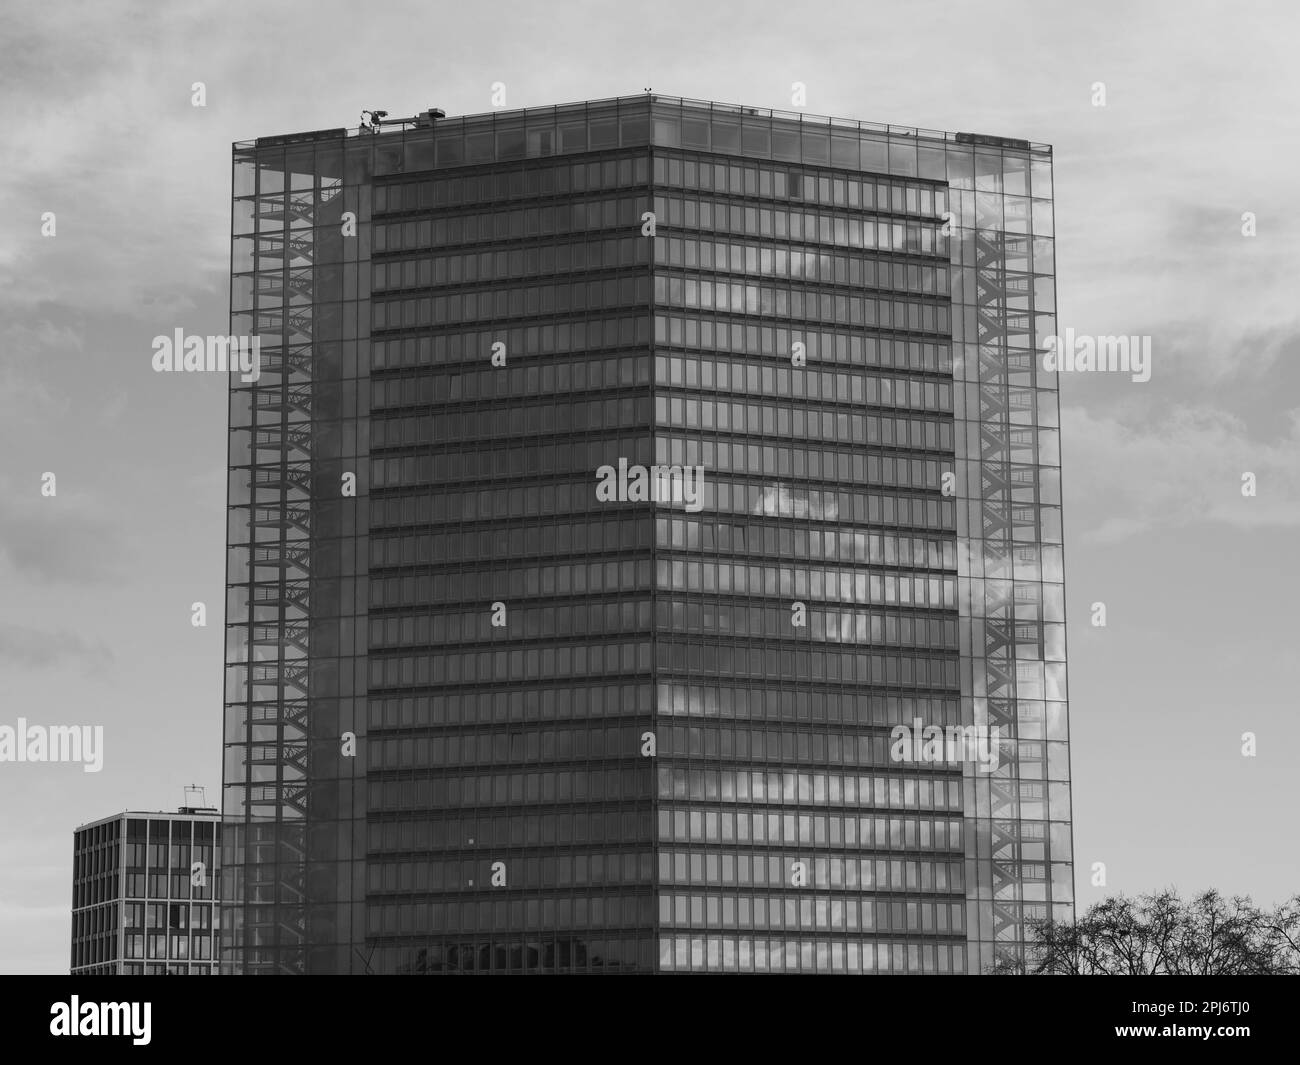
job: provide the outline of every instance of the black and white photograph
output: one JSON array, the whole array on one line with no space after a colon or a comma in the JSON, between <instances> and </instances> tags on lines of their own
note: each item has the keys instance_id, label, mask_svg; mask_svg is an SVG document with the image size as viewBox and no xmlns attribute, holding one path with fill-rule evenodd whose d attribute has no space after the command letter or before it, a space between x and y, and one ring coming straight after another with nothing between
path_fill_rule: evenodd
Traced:
<instances>
[{"instance_id":1,"label":"black and white photograph","mask_svg":"<svg viewBox=\"0 0 1300 1065\"><path fill-rule=\"evenodd\" d=\"M1288 1027L1284 993L1245 976L1300 974L1300 624L1286 605L1300 600L1300 222L1291 207L1300 155L1300 7L1285 0L661 1L9 0L0 11L0 96L8 119L0 186L0 974L27 997L0 1010L36 1051L306 1049L283 1025L313 995L320 1017L376 994L352 982L281 991L284 1014L197 1037L193 1009L205 997L231 1026L247 994L91 980L95 976L1141 976L1138 981L1057 985L989 980L935 995L1011 1030L1088 1050L1127 1043L1258 1054ZM439 1012L514 1001L571 1009L570 985L456 985ZM942 1030L956 1014L922 1015L916 985L873 982L875 1025ZM836 983L795 1001L855 1017L854 991ZM427 1011L426 993L399 982L376 993L407 1014ZM588 983L599 1014L628 996Z\"/></svg>"}]
</instances>

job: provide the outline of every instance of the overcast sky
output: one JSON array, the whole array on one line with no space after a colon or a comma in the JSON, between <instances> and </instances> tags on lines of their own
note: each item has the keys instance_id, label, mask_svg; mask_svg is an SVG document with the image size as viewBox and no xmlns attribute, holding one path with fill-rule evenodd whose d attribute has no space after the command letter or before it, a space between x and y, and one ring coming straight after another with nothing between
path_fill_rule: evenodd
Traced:
<instances>
[{"instance_id":1,"label":"overcast sky","mask_svg":"<svg viewBox=\"0 0 1300 1065\"><path fill-rule=\"evenodd\" d=\"M789 110L792 81L805 82L809 113L1026 138L1055 145L1059 328L1152 337L1153 378L1141 385L1122 375L1061 375L1076 882L1081 906L1114 892L1215 887L1270 905L1300 890L1295 820L1300 804L1300 661L1295 604L1300 592L1300 351L1295 186L1300 147L1300 9L1294 3L832 2L495 3L42 2L8 1L0 12L0 99L9 118L0 191L0 723L103 724L105 768L0 763L0 972L67 972L73 827L125 809L174 809L193 782L217 805L220 785L226 382L222 375L152 373L155 334L226 332L231 141L356 123L363 107L409 115L435 105L451 115L489 111L492 83L505 83L509 108L654 92ZM208 604L208 628L190 626L192 602ZM1106 603L1108 627L1090 626L1090 605ZM1106 888L1090 886L1091 863L1106 863ZM42 473L57 473L57 497L41 497ZM1242 473L1257 474L1258 497L1241 496ZM193 82L206 83L206 108L190 106ZM1240 755L1245 731L1258 735L1257 757ZM1256 214L1257 237L1242 236L1242 213ZM41 236L43 213L55 212L56 236ZM1093 106L1095 82L1105 83L1106 107Z\"/></svg>"}]
</instances>

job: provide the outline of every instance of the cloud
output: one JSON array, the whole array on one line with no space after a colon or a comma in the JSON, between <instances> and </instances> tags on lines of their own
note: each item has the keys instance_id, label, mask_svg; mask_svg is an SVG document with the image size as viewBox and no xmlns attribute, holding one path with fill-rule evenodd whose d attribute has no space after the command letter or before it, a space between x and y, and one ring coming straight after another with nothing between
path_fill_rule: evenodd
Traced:
<instances>
[{"instance_id":1,"label":"cloud","mask_svg":"<svg viewBox=\"0 0 1300 1065\"><path fill-rule=\"evenodd\" d=\"M47 383L13 363L0 362L0 423L10 426L20 422L46 424L54 420L64 418L72 408L67 394L55 395Z\"/></svg>"},{"instance_id":2,"label":"cloud","mask_svg":"<svg viewBox=\"0 0 1300 1065\"><path fill-rule=\"evenodd\" d=\"M1082 534L1084 542L1115 543L1157 528L1214 523L1245 529L1300 526L1300 409L1288 412L1289 431L1269 443L1251 439L1244 422L1230 413L1203 407L1181 407L1139 426L1126 424L1111 416L1095 416L1079 406L1061 410L1067 514L1096 513L1102 520ZM1243 474L1255 474L1257 495L1243 496Z\"/></svg>"},{"instance_id":3,"label":"cloud","mask_svg":"<svg viewBox=\"0 0 1300 1065\"><path fill-rule=\"evenodd\" d=\"M84 497L39 497L39 482L33 480L29 499L19 502L17 491L8 483L0 495L0 556L22 576L37 584L112 583L119 579L126 554L125 544L118 531L97 515Z\"/></svg>"},{"instance_id":4,"label":"cloud","mask_svg":"<svg viewBox=\"0 0 1300 1065\"><path fill-rule=\"evenodd\" d=\"M79 663L83 672L91 675L103 673L115 659L110 648L101 642L89 643L74 633L62 629L51 632L0 622L0 661L19 668L38 669L70 663Z\"/></svg>"},{"instance_id":5,"label":"cloud","mask_svg":"<svg viewBox=\"0 0 1300 1065\"><path fill-rule=\"evenodd\" d=\"M45 8L34 18L0 18L0 88L13 112L41 117L25 126L24 151L16 153L0 178L0 195L23 208L0 219L0 300L14 315L42 305L122 312L171 321L196 307L194 294L216 288L226 269L228 208L223 188L229 181L229 141L208 109L190 107L191 82L219 76L223 65L189 55L187 46L215 15L216 6L205 1L184 12L152 7L125 13L120 4L77 5L70 10ZM120 36L124 16L131 18L132 49L106 53L102 43ZM57 235L41 235L40 215L48 211L56 215ZM159 216L178 220L170 226L152 224Z\"/></svg>"},{"instance_id":6,"label":"cloud","mask_svg":"<svg viewBox=\"0 0 1300 1065\"><path fill-rule=\"evenodd\" d=\"M31 905L0 899L0 940L6 947L0 955L0 975L66 974L71 930L70 910L67 904ZM54 942L62 942L62 949L56 952L50 948ZM67 879L62 886L66 892Z\"/></svg>"},{"instance_id":7,"label":"cloud","mask_svg":"<svg viewBox=\"0 0 1300 1065\"><path fill-rule=\"evenodd\" d=\"M78 328L68 324L55 324L45 316L33 321L6 321L3 325L3 339L6 352L11 357L46 353L50 349L59 352L75 352L80 353L84 351L84 338Z\"/></svg>"}]
</instances>

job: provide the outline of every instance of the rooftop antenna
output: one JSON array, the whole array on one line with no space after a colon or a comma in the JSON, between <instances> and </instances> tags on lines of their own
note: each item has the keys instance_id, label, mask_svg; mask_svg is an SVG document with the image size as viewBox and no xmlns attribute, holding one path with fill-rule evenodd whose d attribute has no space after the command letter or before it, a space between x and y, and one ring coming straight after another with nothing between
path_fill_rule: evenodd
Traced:
<instances>
[{"instance_id":1,"label":"rooftop antenna","mask_svg":"<svg viewBox=\"0 0 1300 1065\"><path fill-rule=\"evenodd\" d=\"M205 789L197 785L188 785L183 788L185 799L184 805L191 808L196 807L207 807ZM196 802L191 801L191 794L198 793L200 801Z\"/></svg>"}]
</instances>

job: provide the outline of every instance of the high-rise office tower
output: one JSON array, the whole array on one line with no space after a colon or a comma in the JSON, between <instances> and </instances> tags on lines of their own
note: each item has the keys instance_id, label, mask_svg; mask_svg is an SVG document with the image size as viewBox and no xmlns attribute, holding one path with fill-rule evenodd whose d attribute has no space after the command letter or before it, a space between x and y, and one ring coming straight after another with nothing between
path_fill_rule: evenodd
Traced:
<instances>
[{"instance_id":1,"label":"high-rise office tower","mask_svg":"<svg viewBox=\"0 0 1300 1065\"><path fill-rule=\"evenodd\" d=\"M219 917L216 889L221 842L221 817L214 807L182 807L176 812L123 812L77 828L74 833L71 974L76 975L216 975Z\"/></svg>"},{"instance_id":2,"label":"high-rise office tower","mask_svg":"<svg viewBox=\"0 0 1300 1065\"><path fill-rule=\"evenodd\" d=\"M231 334L260 338L260 377L231 382L223 966L229 972L778 971L975 973L1023 945L1030 918L1073 915L1056 377L1037 358L1055 327L1051 150L1046 145L647 96L449 119L437 111L356 130L333 129L234 145Z\"/></svg>"}]
</instances>

